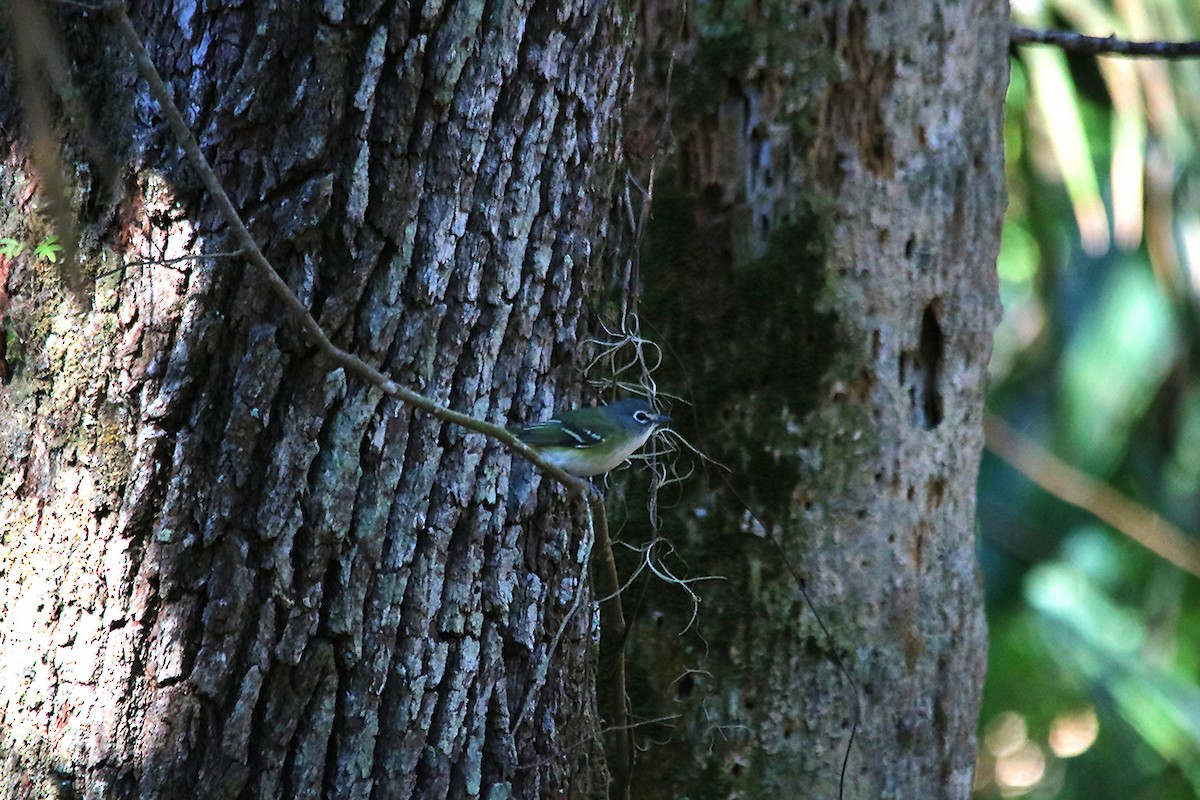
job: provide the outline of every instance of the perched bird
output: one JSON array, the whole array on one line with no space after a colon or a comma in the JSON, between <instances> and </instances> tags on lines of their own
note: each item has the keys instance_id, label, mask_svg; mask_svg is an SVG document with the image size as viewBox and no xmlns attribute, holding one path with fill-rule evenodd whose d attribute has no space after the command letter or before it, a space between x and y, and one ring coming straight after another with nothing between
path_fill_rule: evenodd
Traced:
<instances>
[{"instance_id":1,"label":"perched bird","mask_svg":"<svg viewBox=\"0 0 1200 800\"><path fill-rule=\"evenodd\" d=\"M546 461L573 475L584 477L597 475L613 469L642 447L658 427L670 421L670 417L658 414L648 402L634 398L617 401L608 405L578 409L560 414L543 422L509 427L509 431L537 451Z\"/></svg>"}]
</instances>

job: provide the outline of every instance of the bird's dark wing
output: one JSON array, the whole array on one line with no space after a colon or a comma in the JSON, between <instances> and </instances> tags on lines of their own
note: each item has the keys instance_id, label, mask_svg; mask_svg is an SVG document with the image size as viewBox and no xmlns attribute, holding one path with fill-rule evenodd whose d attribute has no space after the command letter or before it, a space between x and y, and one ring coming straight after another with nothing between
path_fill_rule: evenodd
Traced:
<instances>
[{"instance_id":1,"label":"bird's dark wing","mask_svg":"<svg viewBox=\"0 0 1200 800\"><path fill-rule=\"evenodd\" d=\"M590 430L563 424L560 420L552 419L545 422L510 428L509 430L515 434L525 443L537 447L587 447L596 445L602 441L602 437Z\"/></svg>"}]
</instances>

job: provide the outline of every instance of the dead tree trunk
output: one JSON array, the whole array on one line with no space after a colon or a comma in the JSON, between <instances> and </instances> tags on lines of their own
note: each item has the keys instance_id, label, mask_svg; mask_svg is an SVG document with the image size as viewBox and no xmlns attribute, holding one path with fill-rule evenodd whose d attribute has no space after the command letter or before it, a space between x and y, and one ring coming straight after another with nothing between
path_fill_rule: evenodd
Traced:
<instances>
[{"instance_id":1,"label":"dead tree trunk","mask_svg":"<svg viewBox=\"0 0 1200 800\"><path fill-rule=\"evenodd\" d=\"M722 576L693 584L699 606L677 585L648 577L631 641L630 685L635 712L642 718L676 717L641 730L635 797L836 797L853 711L851 691L834 660L840 653L862 695L862 718L845 783L846 798L966 798L970 795L986 640L974 547L974 496L980 452L983 388L998 305L995 266L1004 201L1001 128L1007 72L1007 14L1003 4L783 2L698 6L681 22L672 3L650 4L642 24L652 56L638 58L637 119L626 114L627 139L658 155L652 210L645 233L643 330L658 332L670 358L659 380L677 386L694 408L677 413L680 428L730 473L708 466L709 481L687 480L654 533L631 514L622 536L637 546L658 535L675 545L651 550L678 577ZM806 606L783 554L803 579L833 638L833 649Z\"/></svg>"}]
</instances>

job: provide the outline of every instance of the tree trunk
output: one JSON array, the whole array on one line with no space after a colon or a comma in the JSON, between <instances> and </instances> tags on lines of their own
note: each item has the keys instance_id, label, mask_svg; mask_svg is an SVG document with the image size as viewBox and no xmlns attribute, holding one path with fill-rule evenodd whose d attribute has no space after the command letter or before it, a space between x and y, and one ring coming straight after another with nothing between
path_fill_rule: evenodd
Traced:
<instances>
[{"instance_id":1,"label":"tree trunk","mask_svg":"<svg viewBox=\"0 0 1200 800\"><path fill-rule=\"evenodd\" d=\"M593 632L578 518L556 488L494 443L410 409L321 362L255 274L229 252L234 246L105 18L64 6L61 39L41 43L71 56L73 80L121 169L121 186L104 185L77 134L63 146L91 291L64 293L54 266L25 253L7 263L6 385L0 393L0 795L105 798L601 796L608 782L593 686ZM616 5L582 0L552 4L428 3L411 10L375 3L277 4L139 4L133 20L217 173L269 258L338 344L450 407L499 423L548 415L550 406L578 401L579 343L589 329L613 180L627 45ZM0 124L4 157L0 235L39 242L47 228L35 211L28 148L15 143L14 84L5 82Z\"/></svg>"},{"instance_id":2,"label":"tree trunk","mask_svg":"<svg viewBox=\"0 0 1200 800\"><path fill-rule=\"evenodd\" d=\"M642 22L650 50L638 60L637 122L627 114L627 141L655 143L662 119L670 119L671 158L659 162L641 267L646 286L642 329L657 332L669 358L658 381L679 386L693 409L675 409L679 428L730 472L698 463L709 478L685 481L656 531L631 513L622 536L636 546L663 536L651 554L680 578L722 577L690 584L702 602L695 606L682 586L651 577L628 593L642 600L632 624L629 673L634 712L643 719L670 718L641 728L634 797L836 797L854 710L853 692L837 665L839 654L860 694L862 715L845 779L845 798L967 798L970 793L987 641L974 550L974 489L982 443L981 414L992 328L999 311L994 268L1004 203L1001 129L1007 72L1005 7L992 2L803 3L780 0L761 4L699 4L682 24L669 4L651 4ZM804 602L788 564L794 565L832 636L834 650ZM644 556L624 560L627 572Z\"/></svg>"},{"instance_id":3,"label":"tree trunk","mask_svg":"<svg viewBox=\"0 0 1200 800\"><path fill-rule=\"evenodd\" d=\"M228 255L232 243L105 20L62 9L69 28L41 46L71 54L75 86L123 173L109 186L91 146L72 136L64 147L90 291L64 291L57 268L31 251L50 232L38 215L8 68L0 76L1 235L28 243L25 254L0 263L4 385L0 408L0 788L10 797L603 797L608 779L598 707L620 706L597 692L584 525L560 492L493 443L415 412L320 362L254 274ZM1000 133L1006 65L1005 9L977 0L956 6L773 2L726 9L689 3L689 20L646 3L634 119L622 141L634 156L666 151L662 120L674 135L671 164L658 160L643 262L645 333L669 347L660 385L676 384L695 410L675 409L679 429L732 469L727 479L691 480L657 532L632 501L620 535L638 547L660 535L676 543L675 574L727 578L692 585L705 602L684 637L694 607L683 588L651 580L624 595L635 615L629 669L639 745L634 797L835 796L853 708L851 692L782 555L801 573L862 698L862 720L845 785L847 798L967 797L985 645L971 534L983 380L997 304L993 269L1003 202ZM219 175L271 260L338 343L447 405L496 422L537 417L577 399L606 251L631 28L613 3L431 4L410 12L376 5L244 3L180 15L171 4L143 6L134 20Z\"/></svg>"}]
</instances>

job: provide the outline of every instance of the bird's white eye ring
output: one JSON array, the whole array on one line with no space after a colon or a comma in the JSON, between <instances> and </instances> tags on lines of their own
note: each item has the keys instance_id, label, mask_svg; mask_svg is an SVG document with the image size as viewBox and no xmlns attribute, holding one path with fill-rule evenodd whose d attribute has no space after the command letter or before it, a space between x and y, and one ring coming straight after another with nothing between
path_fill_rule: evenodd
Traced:
<instances>
[{"instance_id":1,"label":"bird's white eye ring","mask_svg":"<svg viewBox=\"0 0 1200 800\"><path fill-rule=\"evenodd\" d=\"M645 424L651 421L651 415L647 412L643 410L638 410L634 412L634 417L635 421L641 424Z\"/></svg>"}]
</instances>

